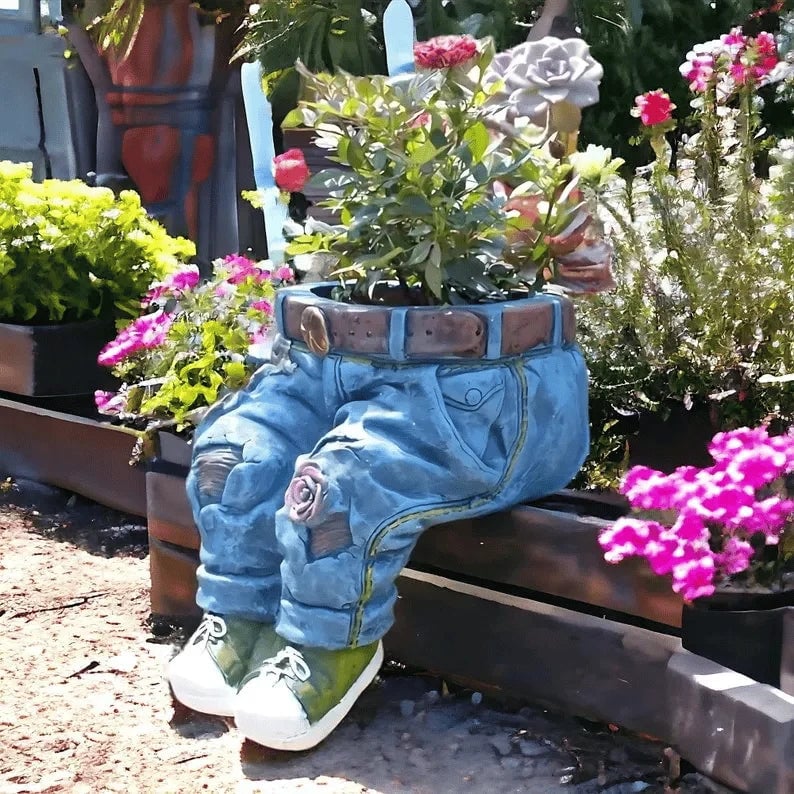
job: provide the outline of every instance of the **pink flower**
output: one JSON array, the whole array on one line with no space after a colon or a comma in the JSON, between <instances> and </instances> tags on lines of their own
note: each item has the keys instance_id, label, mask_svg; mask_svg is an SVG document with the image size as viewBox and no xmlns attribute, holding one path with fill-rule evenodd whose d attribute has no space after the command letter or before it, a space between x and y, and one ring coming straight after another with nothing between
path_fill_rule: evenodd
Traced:
<instances>
[{"instance_id":1,"label":"pink flower","mask_svg":"<svg viewBox=\"0 0 794 794\"><path fill-rule=\"evenodd\" d=\"M290 192L298 192L302 190L308 180L310 173L302 151L296 148L292 148L274 158L274 177L276 184L280 189Z\"/></svg>"},{"instance_id":2,"label":"pink flower","mask_svg":"<svg viewBox=\"0 0 794 794\"><path fill-rule=\"evenodd\" d=\"M262 299L252 303L251 308L269 315L273 313L273 306L268 300Z\"/></svg>"},{"instance_id":3,"label":"pink flower","mask_svg":"<svg viewBox=\"0 0 794 794\"><path fill-rule=\"evenodd\" d=\"M235 285L245 282L248 278L252 278L257 281L262 281L270 278L270 271L264 270L258 267L258 263L242 255L228 255L223 261L225 265L229 266L229 275L226 281L230 284Z\"/></svg>"},{"instance_id":4,"label":"pink flower","mask_svg":"<svg viewBox=\"0 0 794 794\"><path fill-rule=\"evenodd\" d=\"M290 267L286 266L280 266L275 272L272 277L274 280L281 281L294 281L294 272Z\"/></svg>"},{"instance_id":5,"label":"pink flower","mask_svg":"<svg viewBox=\"0 0 794 794\"><path fill-rule=\"evenodd\" d=\"M625 557L642 555L649 542L657 539L662 526L655 522L626 517L619 519L613 524L600 532L598 540L605 552L604 557L608 562L615 563L622 561Z\"/></svg>"},{"instance_id":6,"label":"pink flower","mask_svg":"<svg viewBox=\"0 0 794 794\"><path fill-rule=\"evenodd\" d=\"M167 332L173 320L172 315L161 310L156 312L137 318L119 333L116 338L105 346L100 352L97 359L99 364L105 366L114 366L140 350L156 348L165 343Z\"/></svg>"},{"instance_id":7,"label":"pink flower","mask_svg":"<svg viewBox=\"0 0 794 794\"><path fill-rule=\"evenodd\" d=\"M752 546L747 541L734 537L730 537L726 542L722 552L715 555L715 561L719 568L723 570L726 574L731 575L745 571L749 566L754 552Z\"/></svg>"},{"instance_id":8,"label":"pink flower","mask_svg":"<svg viewBox=\"0 0 794 794\"><path fill-rule=\"evenodd\" d=\"M118 415L125 409L126 403L126 399L124 394L100 390L94 391L95 404L99 413L106 415Z\"/></svg>"},{"instance_id":9,"label":"pink flower","mask_svg":"<svg viewBox=\"0 0 794 794\"><path fill-rule=\"evenodd\" d=\"M724 34L720 37L720 41L728 51L738 52L744 49L747 43L747 38L743 33L741 27L735 27L728 34Z\"/></svg>"},{"instance_id":10,"label":"pink flower","mask_svg":"<svg viewBox=\"0 0 794 794\"><path fill-rule=\"evenodd\" d=\"M694 51L687 54L687 61L679 67L679 71L689 84L690 90L697 93L703 93L707 88L713 76L715 68L714 58L712 54L704 53L695 53Z\"/></svg>"},{"instance_id":11,"label":"pink flower","mask_svg":"<svg viewBox=\"0 0 794 794\"><path fill-rule=\"evenodd\" d=\"M467 35L438 36L423 42L415 42L414 47L414 57L417 66L426 69L440 69L454 67L466 62L475 56L478 50L476 40Z\"/></svg>"},{"instance_id":12,"label":"pink flower","mask_svg":"<svg viewBox=\"0 0 794 794\"><path fill-rule=\"evenodd\" d=\"M715 561L710 553L697 558L688 559L674 567L672 572L673 580L673 591L681 594L686 601L692 601L698 598L712 595L715 590L714 582L715 568Z\"/></svg>"},{"instance_id":13,"label":"pink flower","mask_svg":"<svg viewBox=\"0 0 794 794\"><path fill-rule=\"evenodd\" d=\"M429 126L431 123L431 117L429 113L425 111L419 113L410 121L408 126L411 128L416 128Z\"/></svg>"},{"instance_id":14,"label":"pink flower","mask_svg":"<svg viewBox=\"0 0 794 794\"><path fill-rule=\"evenodd\" d=\"M173 297L178 298L198 284L200 276L198 267L194 265L189 265L174 273L169 275L161 282L154 282L142 301L143 308L164 297Z\"/></svg>"},{"instance_id":15,"label":"pink flower","mask_svg":"<svg viewBox=\"0 0 794 794\"><path fill-rule=\"evenodd\" d=\"M315 463L307 462L300 467L285 493L285 505L289 510L289 517L292 521L309 526L319 518L325 501L326 480Z\"/></svg>"},{"instance_id":16,"label":"pink flower","mask_svg":"<svg viewBox=\"0 0 794 794\"><path fill-rule=\"evenodd\" d=\"M635 101L636 105L636 111L640 118L643 125L648 126L653 126L670 121L672 117L672 111L677 107L672 102L668 94L660 89L653 91L649 91L642 95L636 97Z\"/></svg>"}]
</instances>

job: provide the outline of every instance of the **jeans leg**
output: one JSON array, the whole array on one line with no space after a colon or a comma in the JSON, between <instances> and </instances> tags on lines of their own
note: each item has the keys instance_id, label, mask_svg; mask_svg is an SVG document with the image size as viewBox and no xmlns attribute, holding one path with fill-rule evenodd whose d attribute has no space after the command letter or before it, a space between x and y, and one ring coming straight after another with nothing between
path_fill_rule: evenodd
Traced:
<instances>
[{"instance_id":1,"label":"jeans leg","mask_svg":"<svg viewBox=\"0 0 794 794\"><path fill-rule=\"evenodd\" d=\"M380 638L391 627L393 606L397 595L394 582L423 530L429 525L482 512L515 459L525 401L515 366L483 367L473 373L440 371L437 366L415 366L410 381L393 383L403 375L383 373L361 397L345 404L336 417L334 429L327 433L310 454L299 457L284 507L276 515L276 532L284 558L282 565L283 589L277 631L292 642L333 649L367 644ZM461 419L453 413L457 403L473 411Z\"/></svg>"},{"instance_id":2,"label":"jeans leg","mask_svg":"<svg viewBox=\"0 0 794 794\"><path fill-rule=\"evenodd\" d=\"M234 394L212 409L195 434L192 468L187 479L187 492L201 537L197 603L205 611L268 622L274 622L281 594L280 555L275 539L274 514L282 504L297 453L312 446L332 422L325 407L321 362L309 356L298 357L296 370L290 373L266 366L257 373L247 388Z\"/></svg>"}]
</instances>

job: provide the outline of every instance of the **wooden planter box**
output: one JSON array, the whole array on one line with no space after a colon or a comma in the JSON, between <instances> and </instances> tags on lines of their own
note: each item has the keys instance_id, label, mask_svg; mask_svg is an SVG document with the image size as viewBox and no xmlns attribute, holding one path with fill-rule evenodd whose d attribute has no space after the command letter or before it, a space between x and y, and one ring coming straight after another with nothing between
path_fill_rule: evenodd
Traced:
<instances>
[{"instance_id":1,"label":"wooden planter box","mask_svg":"<svg viewBox=\"0 0 794 794\"><path fill-rule=\"evenodd\" d=\"M31 326L0 323L0 391L31 397L42 397L92 394L96 389L112 387L113 380L107 369L97 364L97 356L102 347L116 334L112 320L97 319L86 322Z\"/></svg>"},{"instance_id":2,"label":"wooden planter box","mask_svg":"<svg viewBox=\"0 0 794 794\"><path fill-rule=\"evenodd\" d=\"M0 398L0 471L3 475L31 479L69 490L118 510L141 516L147 514L144 470L130 465L130 457L137 438L135 431L85 418L28 405Z\"/></svg>"}]
</instances>

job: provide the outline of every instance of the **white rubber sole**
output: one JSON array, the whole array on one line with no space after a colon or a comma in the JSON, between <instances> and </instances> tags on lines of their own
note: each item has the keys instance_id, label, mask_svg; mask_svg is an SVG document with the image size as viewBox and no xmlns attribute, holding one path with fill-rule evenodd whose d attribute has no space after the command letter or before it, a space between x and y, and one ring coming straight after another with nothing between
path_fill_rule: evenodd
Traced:
<instances>
[{"instance_id":1,"label":"white rubber sole","mask_svg":"<svg viewBox=\"0 0 794 794\"><path fill-rule=\"evenodd\" d=\"M301 751L313 748L325 739L339 724L349 712L360 696L375 678L384 660L383 643L379 642L377 649L371 660L339 703L306 731L290 738L274 738L266 733L267 723L253 711L236 711L234 716L237 728L245 737L258 744L272 749L290 751Z\"/></svg>"},{"instance_id":2,"label":"white rubber sole","mask_svg":"<svg viewBox=\"0 0 794 794\"><path fill-rule=\"evenodd\" d=\"M187 693L183 690L179 691L174 687L172 682L171 687L175 699L185 706L199 713L224 717L234 717L233 697L207 696L196 695L195 693Z\"/></svg>"},{"instance_id":3,"label":"white rubber sole","mask_svg":"<svg viewBox=\"0 0 794 794\"><path fill-rule=\"evenodd\" d=\"M195 711L206 714L225 717L232 717L234 712L234 700L236 696L236 690L230 687L226 693L217 691L210 693L206 691L196 691L192 681L188 681L181 677L178 672L171 673L170 669L167 677L174 697L178 701L185 706Z\"/></svg>"}]
</instances>

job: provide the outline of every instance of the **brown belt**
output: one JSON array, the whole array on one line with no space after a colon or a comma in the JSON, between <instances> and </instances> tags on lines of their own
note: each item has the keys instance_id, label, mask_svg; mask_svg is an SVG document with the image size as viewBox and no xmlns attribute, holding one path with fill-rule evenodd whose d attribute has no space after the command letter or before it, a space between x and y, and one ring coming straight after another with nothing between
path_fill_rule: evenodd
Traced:
<instances>
[{"instance_id":1,"label":"brown belt","mask_svg":"<svg viewBox=\"0 0 794 794\"><path fill-rule=\"evenodd\" d=\"M364 306L317 299L310 295L294 294L284 296L281 315L283 335L292 341L303 343L318 356L335 353L389 358L399 360L430 360L452 358L491 359L521 355L539 346L573 343L575 338L575 316L572 301L560 296L544 296L536 301L521 301L490 304L478 313L477 308Z\"/></svg>"}]
</instances>

